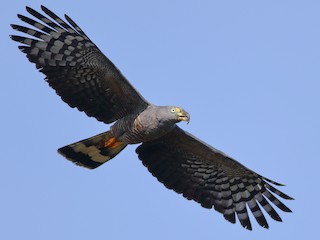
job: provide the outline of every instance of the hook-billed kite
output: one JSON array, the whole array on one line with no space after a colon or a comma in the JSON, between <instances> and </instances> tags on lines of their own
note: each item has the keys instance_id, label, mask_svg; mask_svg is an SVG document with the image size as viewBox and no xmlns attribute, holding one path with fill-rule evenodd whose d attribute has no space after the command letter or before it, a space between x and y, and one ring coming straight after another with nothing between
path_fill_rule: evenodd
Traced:
<instances>
[{"instance_id":1,"label":"hook-billed kite","mask_svg":"<svg viewBox=\"0 0 320 240\"><path fill-rule=\"evenodd\" d=\"M272 186L281 184L264 177L249 169L222 152L196 138L176 125L180 121L190 121L190 115L180 107L172 106L156 106L145 100L134 88L115 66L98 48L72 19L66 15L64 20L42 5L43 14L27 7L27 12L32 15L34 19L19 14L18 17L24 22L30 24L33 28L13 24L11 28L31 36L11 36L12 40L23 43L19 48L36 67L41 72L46 75L46 81L67 104L107 124L114 122L110 130L93 137L60 148L57 152L78 165L93 169L112 159L129 144L140 144L136 150L139 158L152 174L169 189L181 194L187 199L196 201L206 208L213 208L224 215L226 220L236 223L236 215L242 226L248 229L252 229L247 209L250 209L258 224L267 229L268 224L261 207L276 221L282 220L271 204L286 212L292 211L277 198L293 199Z\"/></svg>"}]
</instances>

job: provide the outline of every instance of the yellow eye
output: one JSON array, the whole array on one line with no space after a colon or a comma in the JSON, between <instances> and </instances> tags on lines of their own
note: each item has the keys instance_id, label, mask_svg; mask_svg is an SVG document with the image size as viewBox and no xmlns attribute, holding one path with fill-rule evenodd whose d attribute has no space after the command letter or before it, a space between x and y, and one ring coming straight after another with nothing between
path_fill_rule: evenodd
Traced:
<instances>
[{"instance_id":1,"label":"yellow eye","mask_svg":"<svg viewBox=\"0 0 320 240\"><path fill-rule=\"evenodd\" d=\"M172 113L176 112L176 110L177 109L173 108L171 110Z\"/></svg>"}]
</instances>

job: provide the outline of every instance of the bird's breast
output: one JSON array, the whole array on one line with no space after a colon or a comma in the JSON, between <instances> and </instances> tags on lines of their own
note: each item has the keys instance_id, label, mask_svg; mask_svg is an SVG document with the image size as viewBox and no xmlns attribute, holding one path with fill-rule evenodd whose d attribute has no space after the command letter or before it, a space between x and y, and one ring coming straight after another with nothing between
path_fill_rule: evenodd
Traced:
<instances>
[{"instance_id":1,"label":"bird's breast","mask_svg":"<svg viewBox=\"0 0 320 240\"><path fill-rule=\"evenodd\" d=\"M150 141L158 138L162 136L171 130L173 126L165 125L154 116L149 116L147 117L139 115L131 121L126 121L120 124L119 119L118 121L119 123L115 127L119 126L122 130L118 132L122 132L121 136L118 137L123 141L128 144L133 144Z\"/></svg>"}]
</instances>

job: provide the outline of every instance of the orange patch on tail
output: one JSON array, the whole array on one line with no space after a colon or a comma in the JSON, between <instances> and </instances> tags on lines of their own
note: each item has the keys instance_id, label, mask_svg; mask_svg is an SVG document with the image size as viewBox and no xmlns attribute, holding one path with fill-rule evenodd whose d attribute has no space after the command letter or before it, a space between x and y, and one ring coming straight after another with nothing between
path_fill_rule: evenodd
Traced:
<instances>
[{"instance_id":1,"label":"orange patch on tail","mask_svg":"<svg viewBox=\"0 0 320 240\"><path fill-rule=\"evenodd\" d=\"M117 141L115 137L113 137L109 139L103 143L103 146L107 148L115 148L119 146L119 145L123 143L121 141Z\"/></svg>"}]
</instances>

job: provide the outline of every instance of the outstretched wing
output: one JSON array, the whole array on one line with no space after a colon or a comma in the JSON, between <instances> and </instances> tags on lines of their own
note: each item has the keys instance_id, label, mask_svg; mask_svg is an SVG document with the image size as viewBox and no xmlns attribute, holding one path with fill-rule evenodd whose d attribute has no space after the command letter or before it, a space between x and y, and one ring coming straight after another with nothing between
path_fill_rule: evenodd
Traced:
<instances>
[{"instance_id":1,"label":"outstretched wing","mask_svg":"<svg viewBox=\"0 0 320 240\"><path fill-rule=\"evenodd\" d=\"M27 34L33 37L11 36L12 39L25 45L19 47L19 49L26 54L28 59L35 64L37 68L46 75L46 79L50 86L55 89L58 95L71 107L77 107L80 111L84 111L89 116L93 116L98 120L106 123L110 123L135 111L143 110L148 104L107 57L95 45L72 19L65 15L67 23L42 5L41 7L47 17L28 7L26 8L29 13L40 21L39 22L22 15L17 16L24 22L32 25L35 29L17 25L11 25L13 29Z\"/></svg>"},{"instance_id":2,"label":"outstretched wing","mask_svg":"<svg viewBox=\"0 0 320 240\"><path fill-rule=\"evenodd\" d=\"M259 206L262 206L267 213L276 221L282 221L280 217L269 202L286 212L292 211L276 198L277 195L285 199L293 199L273 187L271 184L281 185L258 174L247 168L225 154L197 139L190 134L177 127L168 134L156 140L144 143L138 147L136 151L143 163L154 176L168 188L182 194L185 198L194 200L206 208L213 208L223 214L226 220L235 224L237 216L242 226L251 230L252 228L248 214L247 205L258 223L264 228L268 228L268 224Z\"/></svg>"}]
</instances>

